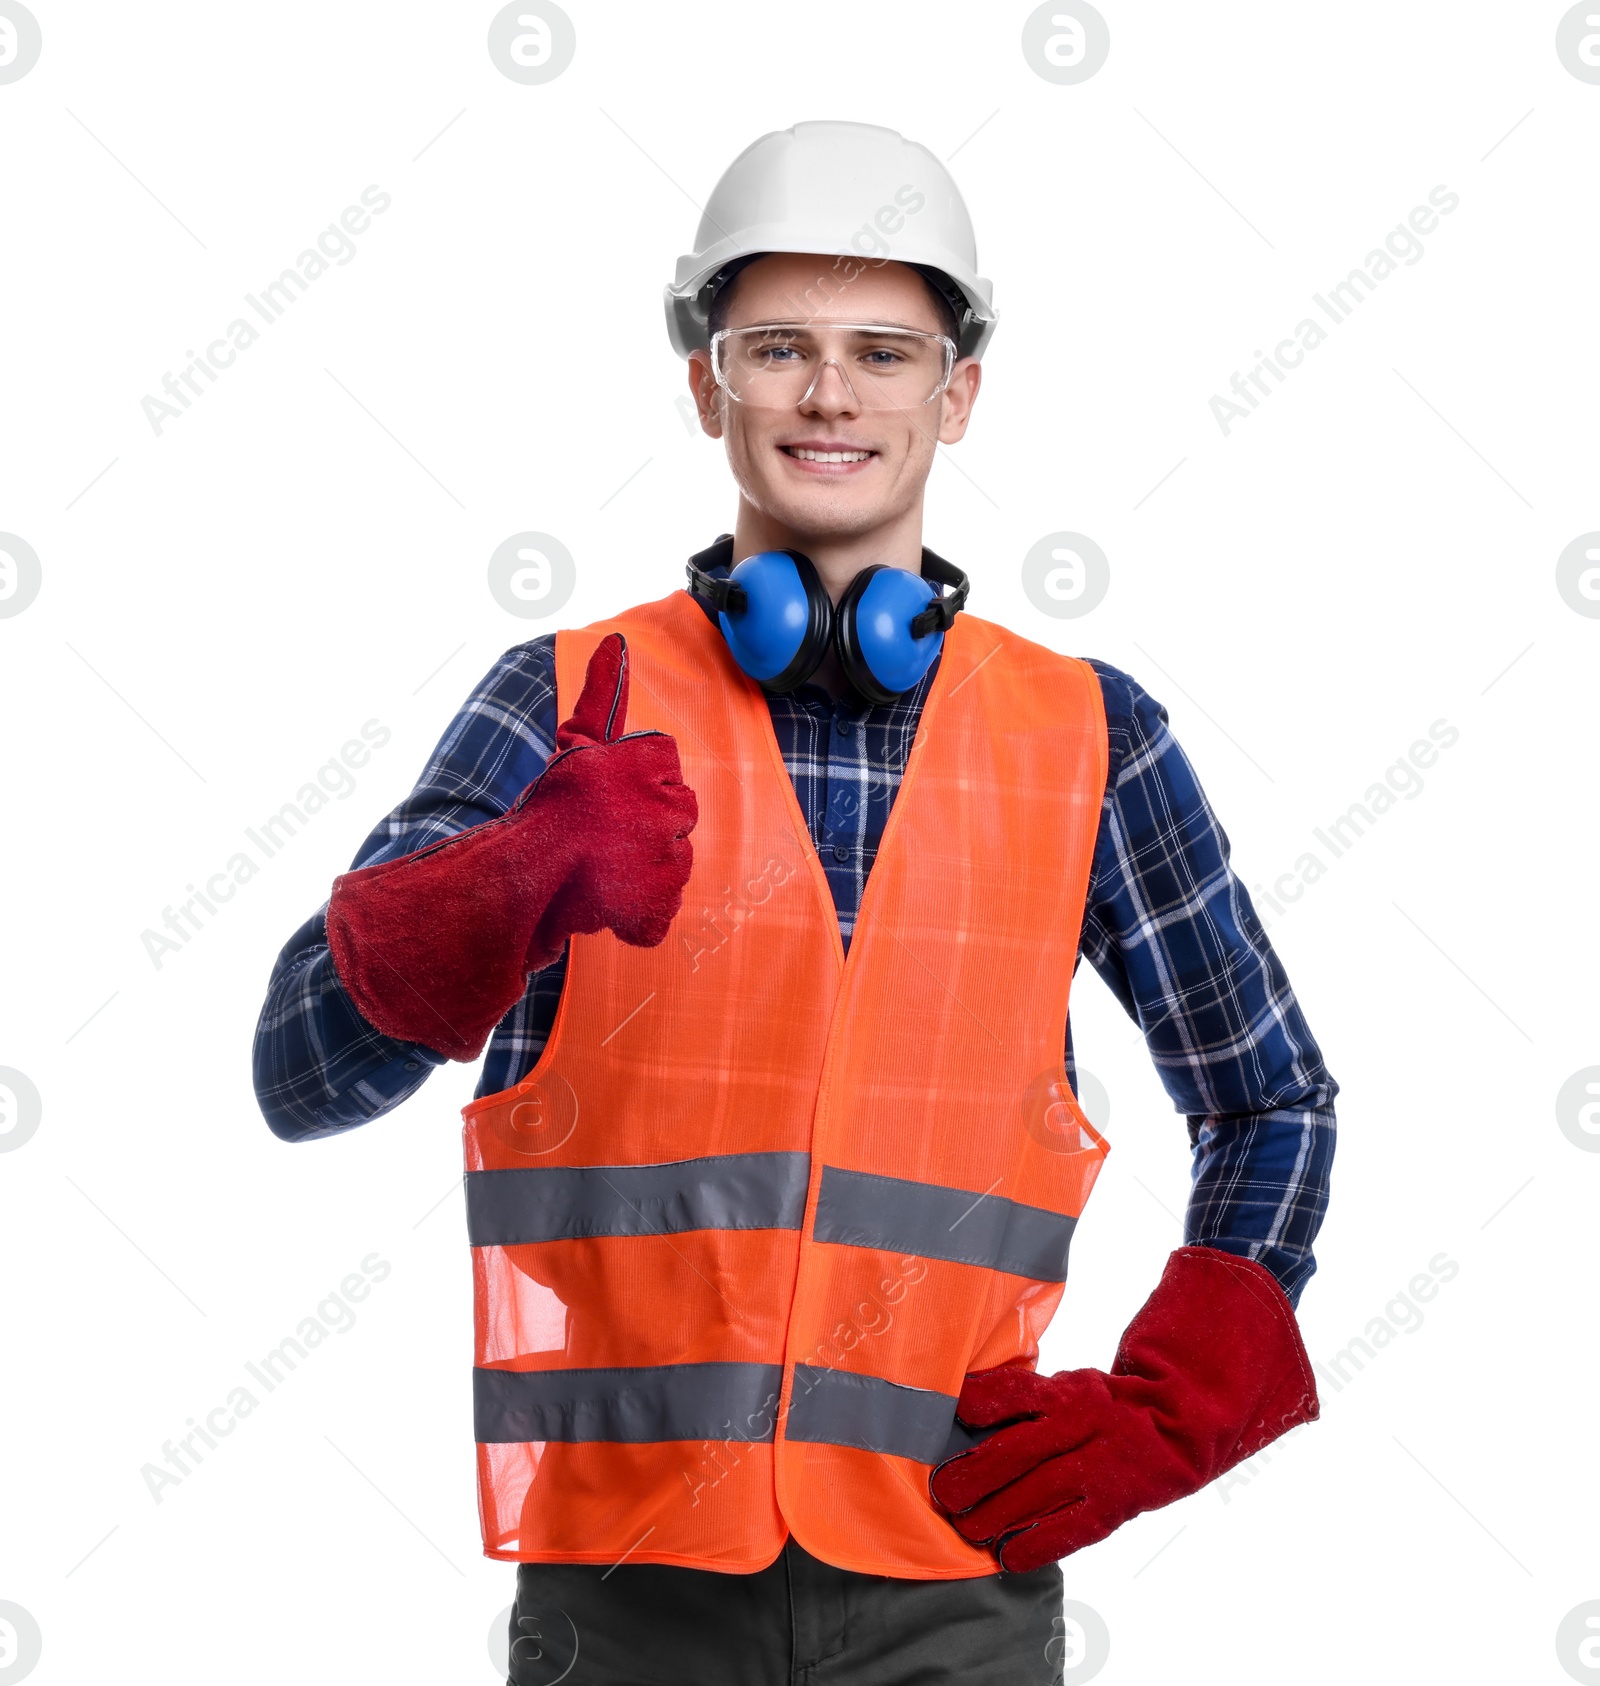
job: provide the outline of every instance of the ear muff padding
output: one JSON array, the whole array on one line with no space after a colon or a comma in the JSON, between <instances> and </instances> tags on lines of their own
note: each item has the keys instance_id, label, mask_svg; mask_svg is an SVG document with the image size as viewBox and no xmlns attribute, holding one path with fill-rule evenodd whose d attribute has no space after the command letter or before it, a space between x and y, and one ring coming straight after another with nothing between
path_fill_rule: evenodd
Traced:
<instances>
[{"instance_id":1,"label":"ear muff padding","mask_svg":"<svg viewBox=\"0 0 1600 1686\"><path fill-rule=\"evenodd\" d=\"M910 622L937 594L936 587L924 578L903 569L875 563L856 575L842 596L835 612L835 643L842 670L854 688L871 704L885 705L911 689L921 680L942 646L943 634L935 631L917 639L910 631Z\"/></svg>"},{"instance_id":2,"label":"ear muff padding","mask_svg":"<svg viewBox=\"0 0 1600 1686\"><path fill-rule=\"evenodd\" d=\"M810 559L796 550L759 551L738 564L728 577L744 589L746 605L741 611L720 610L719 623L737 664L768 691L780 694L794 690L814 674L827 652L833 628L833 604Z\"/></svg>"}]
</instances>

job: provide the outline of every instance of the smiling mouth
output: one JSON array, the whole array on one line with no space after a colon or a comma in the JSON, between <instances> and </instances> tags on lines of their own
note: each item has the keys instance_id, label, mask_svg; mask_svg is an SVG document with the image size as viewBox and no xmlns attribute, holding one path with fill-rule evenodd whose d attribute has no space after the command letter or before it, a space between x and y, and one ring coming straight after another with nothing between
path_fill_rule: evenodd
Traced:
<instances>
[{"instance_id":1,"label":"smiling mouth","mask_svg":"<svg viewBox=\"0 0 1600 1686\"><path fill-rule=\"evenodd\" d=\"M867 462L877 455L877 451L855 448L846 448L834 450L822 450L806 447L783 445L778 448L792 460L820 465L841 466L851 466Z\"/></svg>"}]
</instances>

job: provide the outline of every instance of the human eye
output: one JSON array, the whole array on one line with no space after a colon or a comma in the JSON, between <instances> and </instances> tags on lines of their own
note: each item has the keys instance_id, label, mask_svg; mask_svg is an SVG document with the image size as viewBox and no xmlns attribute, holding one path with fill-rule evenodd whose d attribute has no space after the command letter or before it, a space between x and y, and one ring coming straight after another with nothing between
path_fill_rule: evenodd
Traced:
<instances>
[{"instance_id":1,"label":"human eye","mask_svg":"<svg viewBox=\"0 0 1600 1686\"><path fill-rule=\"evenodd\" d=\"M912 361L912 347L897 337L865 339L857 347L856 360L861 370L876 376L894 376L905 370Z\"/></svg>"},{"instance_id":2,"label":"human eye","mask_svg":"<svg viewBox=\"0 0 1600 1686\"><path fill-rule=\"evenodd\" d=\"M803 353L790 334L764 333L753 336L749 343L748 354L752 361L771 367L789 367L802 360Z\"/></svg>"}]
</instances>

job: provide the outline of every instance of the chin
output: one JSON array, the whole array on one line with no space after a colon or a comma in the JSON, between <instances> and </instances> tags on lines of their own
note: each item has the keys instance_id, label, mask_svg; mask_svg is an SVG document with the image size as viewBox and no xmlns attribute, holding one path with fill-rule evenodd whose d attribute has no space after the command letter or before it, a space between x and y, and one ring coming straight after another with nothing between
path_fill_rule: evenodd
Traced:
<instances>
[{"instance_id":1,"label":"chin","mask_svg":"<svg viewBox=\"0 0 1600 1686\"><path fill-rule=\"evenodd\" d=\"M796 508L773 511L787 528L808 542L823 542L858 538L887 524L893 517L894 512L880 509L863 510Z\"/></svg>"},{"instance_id":2,"label":"chin","mask_svg":"<svg viewBox=\"0 0 1600 1686\"><path fill-rule=\"evenodd\" d=\"M895 502L878 497L867 499L845 493L840 489L819 487L815 493L797 496L792 487L744 487L746 501L796 534L819 540L853 538L872 531L903 513Z\"/></svg>"}]
</instances>

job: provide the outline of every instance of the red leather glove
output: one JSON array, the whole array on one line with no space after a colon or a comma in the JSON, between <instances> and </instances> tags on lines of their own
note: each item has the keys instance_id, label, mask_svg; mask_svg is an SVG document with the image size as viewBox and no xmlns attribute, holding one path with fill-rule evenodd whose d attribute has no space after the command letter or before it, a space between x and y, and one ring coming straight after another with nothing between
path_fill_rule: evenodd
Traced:
<instances>
[{"instance_id":1,"label":"red leather glove","mask_svg":"<svg viewBox=\"0 0 1600 1686\"><path fill-rule=\"evenodd\" d=\"M992 1547L1002 1570L1034 1570L1104 1538L1132 1517L1196 1491L1294 1426L1317 1418L1320 1404L1293 1310L1277 1280L1259 1264L1213 1248L1192 1245L1173 1252L1158 1286L1125 1332L1110 1374L1088 1368L1044 1377L1018 1364L970 1373L959 1397L956 1416L972 1427L1010 1424L930 1472L930 1494L965 1539Z\"/></svg>"},{"instance_id":2,"label":"red leather glove","mask_svg":"<svg viewBox=\"0 0 1600 1686\"><path fill-rule=\"evenodd\" d=\"M528 975L558 959L569 935L610 929L623 941L645 948L660 944L680 907L693 859L687 836L699 817L695 795L682 781L678 749L672 736L657 730L624 733L629 681L625 639L613 632L593 652L574 712L557 730L556 753L506 814L398 859L344 874L335 883L325 919L334 968L362 1016L380 1032L463 1061L477 1057L493 1029L524 995Z\"/></svg>"}]
</instances>

